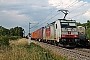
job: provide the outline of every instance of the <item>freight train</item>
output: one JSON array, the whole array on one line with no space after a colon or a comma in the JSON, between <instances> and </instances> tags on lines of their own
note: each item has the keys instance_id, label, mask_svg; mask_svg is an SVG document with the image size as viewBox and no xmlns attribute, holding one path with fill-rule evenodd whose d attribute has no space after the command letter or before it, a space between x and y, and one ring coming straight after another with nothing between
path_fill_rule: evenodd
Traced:
<instances>
[{"instance_id":1,"label":"freight train","mask_svg":"<svg viewBox=\"0 0 90 60\"><path fill-rule=\"evenodd\" d=\"M77 21L73 20L60 19L56 20L56 21L51 23L46 26L39 29L31 33L31 38L36 40L45 42L57 45L60 45L64 47L76 47L77 43L79 45L86 45L88 42L88 40L86 40L86 35L85 28L81 26L77 26L76 22Z\"/></svg>"}]
</instances>

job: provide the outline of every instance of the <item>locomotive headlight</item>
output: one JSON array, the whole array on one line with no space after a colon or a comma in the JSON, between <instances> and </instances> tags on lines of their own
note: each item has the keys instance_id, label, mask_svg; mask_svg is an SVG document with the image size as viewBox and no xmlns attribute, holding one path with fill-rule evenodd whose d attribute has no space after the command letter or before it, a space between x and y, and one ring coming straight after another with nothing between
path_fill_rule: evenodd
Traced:
<instances>
[{"instance_id":1,"label":"locomotive headlight","mask_svg":"<svg viewBox=\"0 0 90 60\"><path fill-rule=\"evenodd\" d=\"M75 39L75 43L76 42L79 40Z\"/></svg>"},{"instance_id":2,"label":"locomotive headlight","mask_svg":"<svg viewBox=\"0 0 90 60\"><path fill-rule=\"evenodd\" d=\"M88 41L89 41L89 40L88 39Z\"/></svg>"},{"instance_id":3,"label":"locomotive headlight","mask_svg":"<svg viewBox=\"0 0 90 60\"><path fill-rule=\"evenodd\" d=\"M62 35L62 37L65 37L65 35Z\"/></svg>"},{"instance_id":4,"label":"locomotive headlight","mask_svg":"<svg viewBox=\"0 0 90 60\"><path fill-rule=\"evenodd\" d=\"M78 37L76 34L74 37Z\"/></svg>"},{"instance_id":5,"label":"locomotive headlight","mask_svg":"<svg viewBox=\"0 0 90 60\"><path fill-rule=\"evenodd\" d=\"M87 41L90 42L90 40Z\"/></svg>"}]
</instances>

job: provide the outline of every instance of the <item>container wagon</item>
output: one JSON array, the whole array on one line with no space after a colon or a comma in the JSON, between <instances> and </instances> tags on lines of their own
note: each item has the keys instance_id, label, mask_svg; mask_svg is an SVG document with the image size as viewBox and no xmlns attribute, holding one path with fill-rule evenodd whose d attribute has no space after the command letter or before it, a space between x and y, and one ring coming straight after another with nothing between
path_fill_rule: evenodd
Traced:
<instances>
[{"instance_id":1,"label":"container wagon","mask_svg":"<svg viewBox=\"0 0 90 60\"><path fill-rule=\"evenodd\" d=\"M43 37L43 31L44 27L43 27L39 29L38 30L38 41L42 41Z\"/></svg>"}]
</instances>

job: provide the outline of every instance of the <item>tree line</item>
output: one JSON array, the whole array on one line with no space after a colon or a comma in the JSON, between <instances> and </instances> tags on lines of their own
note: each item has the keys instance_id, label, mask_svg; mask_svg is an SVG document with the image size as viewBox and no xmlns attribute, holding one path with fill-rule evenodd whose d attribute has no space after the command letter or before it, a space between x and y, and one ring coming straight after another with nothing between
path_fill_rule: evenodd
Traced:
<instances>
[{"instance_id":1,"label":"tree line","mask_svg":"<svg viewBox=\"0 0 90 60\"><path fill-rule=\"evenodd\" d=\"M23 34L24 29L21 27L17 27L19 26L12 28L8 29L3 27L4 26L0 26L0 36L18 36L23 37L24 32Z\"/></svg>"},{"instance_id":2,"label":"tree line","mask_svg":"<svg viewBox=\"0 0 90 60\"><path fill-rule=\"evenodd\" d=\"M90 39L90 20L87 20L87 22L82 24L79 22L77 22L77 25L80 26L86 26L86 27L87 39Z\"/></svg>"},{"instance_id":3,"label":"tree line","mask_svg":"<svg viewBox=\"0 0 90 60\"><path fill-rule=\"evenodd\" d=\"M4 28L3 26L0 26L0 47L2 46L8 46L10 43L9 43L9 40L16 40L25 36L23 36L24 29L22 27L18 27L18 26L14 28L10 28L10 29ZM1 48L0 49L1 49Z\"/></svg>"}]
</instances>

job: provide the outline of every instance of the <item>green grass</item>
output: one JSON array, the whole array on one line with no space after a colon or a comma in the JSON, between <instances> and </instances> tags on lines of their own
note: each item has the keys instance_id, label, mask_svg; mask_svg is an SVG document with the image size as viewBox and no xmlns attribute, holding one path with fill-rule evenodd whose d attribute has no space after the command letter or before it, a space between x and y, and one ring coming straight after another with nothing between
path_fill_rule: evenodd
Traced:
<instances>
[{"instance_id":1,"label":"green grass","mask_svg":"<svg viewBox=\"0 0 90 60\"><path fill-rule=\"evenodd\" d=\"M10 40L16 40L22 38L19 36L0 36L0 47L3 46L8 46L10 44L9 41Z\"/></svg>"},{"instance_id":2,"label":"green grass","mask_svg":"<svg viewBox=\"0 0 90 60\"><path fill-rule=\"evenodd\" d=\"M65 58L56 57L49 52L49 51L44 49L39 46L34 44L34 43L29 44L31 45L13 45L9 47L8 47L4 50L0 51L0 60L8 60L6 59L11 60L68 60Z\"/></svg>"},{"instance_id":3,"label":"green grass","mask_svg":"<svg viewBox=\"0 0 90 60\"><path fill-rule=\"evenodd\" d=\"M33 60L60 60L60 58L55 58L52 54L51 55L49 51L44 49L39 46L32 43L30 46L28 45L25 46L27 49L29 53L31 53L30 59L31 57L32 59Z\"/></svg>"}]
</instances>

